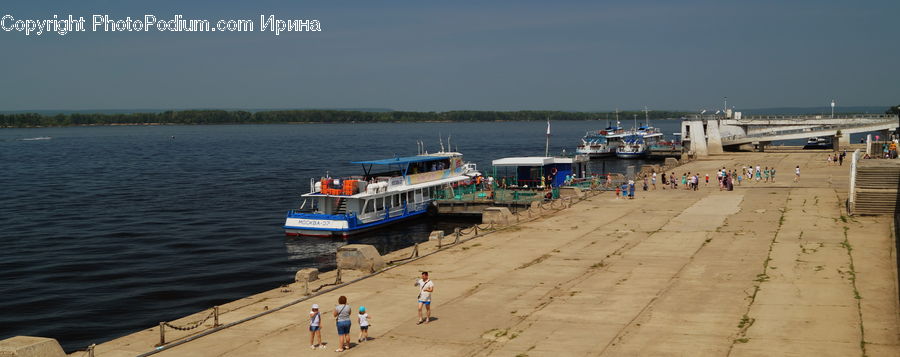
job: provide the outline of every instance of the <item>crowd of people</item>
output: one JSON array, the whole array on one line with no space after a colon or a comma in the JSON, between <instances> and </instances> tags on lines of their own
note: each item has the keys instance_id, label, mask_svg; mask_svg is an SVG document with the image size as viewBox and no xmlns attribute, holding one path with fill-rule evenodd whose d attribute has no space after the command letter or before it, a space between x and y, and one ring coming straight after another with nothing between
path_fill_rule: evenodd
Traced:
<instances>
[{"instance_id":1,"label":"crowd of people","mask_svg":"<svg viewBox=\"0 0 900 357\"><path fill-rule=\"evenodd\" d=\"M720 191L733 191L735 186L740 186L745 181L757 183L761 182L766 183L775 182L777 171L775 167L746 165L739 168L732 168L722 167L713 175L714 183ZM651 173L639 175L637 179L642 182L643 191L656 190L659 179L662 189L679 189L697 191L701 185L708 188L711 183L711 175L697 172L687 172L677 176L675 172L667 173L659 173L652 171ZM615 187L616 199L634 199L636 188L635 180L628 180L627 182ZM843 156L836 154L833 158L829 157L829 163L833 159L836 164L842 163ZM799 181L800 170L799 165L795 168L795 182ZM607 188L611 179L607 175Z\"/></svg>"},{"instance_id":2,"label":"crowd of people","mask_svg":"<svg viewBox=\"0 0 900 357\"><path fill-rule=\"evenodd\" d=\"M342 352L350 348L350 330L352 326L351 317L353 310L346 296L340 296L332 314L335 320L338 337L338 345L335 352ZM421 277L414 283L418 290L417 298L418 310L418 324L429 323L431 319L431 296L434 290L434 282L430 280L428 272L422 272ZM309 312L310 349L325 349L325 344L322 337L322 317L319 306L320 305L313 303ZM359 326L359 335L356 343L361 343L369 340L368 331L371 325L372 318L365 306L360 306L357 311L357 319Z\"/></svg>"}]
</instances>

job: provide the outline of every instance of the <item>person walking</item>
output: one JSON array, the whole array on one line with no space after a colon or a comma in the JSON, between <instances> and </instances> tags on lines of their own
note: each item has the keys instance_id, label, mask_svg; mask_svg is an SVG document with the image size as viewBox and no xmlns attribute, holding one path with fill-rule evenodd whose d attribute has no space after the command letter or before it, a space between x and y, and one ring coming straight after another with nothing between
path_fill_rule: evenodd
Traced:
<instances>
[{"instance_id":1,"label":"person walking","mask_svg":"<svg viewBox=\"0 0 900 357\"><path fill-rule=\"evenodd\" d=\"M325 347L322 342L321 331L321 316L318 304L312 304L309 314L310 321L309 325L310 337L310 347L314 350L320 347L324 349ZM314 342L317 337L318 343Z\"/></svg>"},{"instance_id":2,"label":"person walking","mask_svg":"<svg viewBox=\"0 0 900 357\"><path fill-rule=\"evenodd\" d=\"M657 173L654 170L652 173L651 182L652 186L652 190L656 190Z\"/></svg>"},{"instance_id":3,"label":"person walking","mask_svg":"<svg viewBox=\"0 0 900 357\"><path fill-rule=\"evenodd\" d=\"M417 324L428 323L430 322L431 314L431 309L430 307L432 294L434 290L434 283L429 278L428 272L422 272L421 278L417 280L415 284L419 289L419 293L417 298L418 304L418 320ZM423 318L422 312L423 306L426 310L426 316Z\"/></svg>"},{"instance_id":4,"label":"person walking","mask_svg":"<svg viewBox=\"0 0 900 357\"><path fill-rule=\"evenodd\" d=\"M758 183L761 179L761 171L757 168L755 172L755 181Z\"/></svg>"},{"instance_id":5,"label":"person walking","mask_svg":"<svg viewBox=\"0 0 900 357\"><path fill-rule=\"evenodd\" d=\"M798 164L795 169L795 177L794 182L799 182L800 176L800 169Z\"/></svg>"},{"instance_id":6,"label":"person walking","mask_svg":"<svg viewBox=\"0 0 900 357\"><path fill-rule=\"evenodd\" d=\"M705 184L708 188L709 182L709 176L708 172L705 176Z\"/></svg>"},{"instance_id":7,"label":"person walking","mask_svg":"<svg viewBox=\"0 0 900 357\"><path fill-rule=\"evenodd\" d=\"M769 178L770 172L768 167L765 167L764 171L763 172L765 182L764 180L764 182L768 183L769 182Z\"/></svg>"},{"instance_id":8,"label":"person walking","mask_svg":"<svg viewBox=\"0 0 900 357\"><path fill-rule=\"evenodd\" d=\"M635 184L634 180L630 180L629 179L628 184L629 199L634 199L635 191Z\"/></svg>"},{"instance_id":9,"label":"person walking","mask_svg":"<svg viewBox=\"0 0 900 357\"><path fill-rule=\"evenodd\" d=\"M775 171L776 171L774 167L770 169L770 172L771 182L775 183Z\"/></svg>"},{"instance_id":10,"label":"person walking","mask_svg":"<svg viewBox=\"0 0 900 357\"><path fill-rule=\"evenodd\" d=\"M364 306L359 307L358 317L360 332L358 340L358 343L368 341L368 330L370 325L370 321L371 317Z\"/></svg>"},{"instance_id":11,"label":"person walking","mask_svg":"<svg viewBox=\"0 0 900 357\"><path fill-rule=\"evenodd\" d=\"M336 305L333 314L336 319L336 323L339 340L339 344L338 349L334 352L342 352L350 348L350 339L349 335L351 326L350 316L352 312L352 307L348 305L346 296L340 296L338 300L338 305Z\"/></svg>"}]
</instances>

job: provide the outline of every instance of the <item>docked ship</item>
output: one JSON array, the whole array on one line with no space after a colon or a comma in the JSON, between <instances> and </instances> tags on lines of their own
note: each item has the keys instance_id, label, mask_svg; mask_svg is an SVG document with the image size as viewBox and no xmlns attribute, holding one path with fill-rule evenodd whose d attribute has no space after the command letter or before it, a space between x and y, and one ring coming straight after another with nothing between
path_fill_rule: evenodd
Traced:
<instances>
[{"instance_id":1,"label":"docked ship","mask_svg":"<svg viewBox=\"0 0 900 357\"><path fill-rule=\"evenodd\" d=\"M616 157L624 159L631 159L644 158L648 156L650 152L650 146L645 141L642 135L636 134L632 134L624 137L623 144L616 149Z\"/></svg>"},{"instance_id":2,"label":"docked ship","mask_svg":"<svg viewBox=\"0 0 900 357\"><path fill-rule=\"evenodd\" d=\"M606 129L588 131L582 139L582 143L576 147L576 154L587 155L590 157L602 157L614 155L617 149L622 143L622 138L626 135L626 131L621 126L618 116L618 108L616 111L616 126L611 126L607 117L607 125Z\"/></svg>"},{"instance_id":3,"label":"docked ship","mask_svg":"<svg viewBox=\"0 0 900 357\"><path fill-rule=\"evenodd\" d=\"M325 177L310 181L310 192L302 195L302 201L299 208L288 211L283 228L287 235L296 235L329 237L333 236L346 237L435 211L432 201L441 190L449 190L458 185L469 181L478 174L474 167L463 162L462 154L454 152L441 152L432 154L424 154L408 157L400 157L377 160L351 162L363 166L363 175L340 178Z\"/></svg>"},{"instance_id":4,"label":"docked ship","mask_svg":"<svg viewBox=\"0 0 900 357\"><path fill-rule=\"evenodd\" d=\"M635 118L635 125L632 130L627 131L623 137L623 143L615 151L617 157L625 159L644 158L648 156L651 152L651 148L661 142L664 134L658 129L649 125L649 115L645 107L645 125L638 127Z\"/></svg>"},{"instance_id":5,"label":"docked ship","mask_svg":"<svg viewBox=\"0 0 900 357\"><path fill-rule=\"evenodd\" d=\"M616 150L622 143L622 139L625 134L625 130L617 126L611 126L601 130L596 130L588 131L582 139L582 143L575 149L577 154L587 155L590 157L601 157L614 155Z\"/></svg>"}]
</instances>

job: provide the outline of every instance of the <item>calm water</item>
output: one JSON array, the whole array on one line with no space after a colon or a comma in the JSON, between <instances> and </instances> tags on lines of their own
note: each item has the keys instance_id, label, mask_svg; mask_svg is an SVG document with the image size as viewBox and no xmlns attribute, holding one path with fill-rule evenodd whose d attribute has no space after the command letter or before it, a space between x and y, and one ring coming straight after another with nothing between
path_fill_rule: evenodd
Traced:
<instances>
[{"instance_id":1,"label":"calm water","mask_svg":"<svg viewBox=\"0 0 900 357\"><path fill-rule=\"evenodd\" d=\"M295 270L305 267L333 268L335 248L347 243L341 240L286 238L280 228L285 211L298 203L298 196L308 188L309 179L324 174L357 174L360 168L348 161L416 154L416 140L424 140L429 151L438 151L438 135L451 135L451 144L486 171L494 158L543 154L546 122L493 123L341 124L283 125L85 127L33 129L0 129L0 245L0 338L29 335L58 338L66 350L82 348L216 305L292 282ZM374 245L383 253L427 240L428 232L437 229L449 230L471 222L431 221L423 219L388 228L353 240ZM550 152L573 151L584 131L605 126L605 122L554 122ZM594 171L625 172L622 161L592 161ZM680 130L678 121L655 122L667 134Z\"/></svg>"}]
</instances>

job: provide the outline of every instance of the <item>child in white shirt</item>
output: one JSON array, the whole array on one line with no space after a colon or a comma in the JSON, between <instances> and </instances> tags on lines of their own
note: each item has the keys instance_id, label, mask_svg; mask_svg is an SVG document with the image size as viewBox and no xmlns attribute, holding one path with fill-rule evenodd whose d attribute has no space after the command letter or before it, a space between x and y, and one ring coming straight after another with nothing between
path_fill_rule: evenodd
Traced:
<instances>
[{"instance_id":1,"label":"child in white shirt","mask_svg":"<svg viewBox=\"0 0 900 357\"><path fill-rule=\"evenodd\" d=\"M360 306L358 315L358 319L359 323L360 333L358 341L360 343L368 340L368 329L370 325L369 321L371 318L367 312L365 306Z\"/></svg>"}]
</instances>

